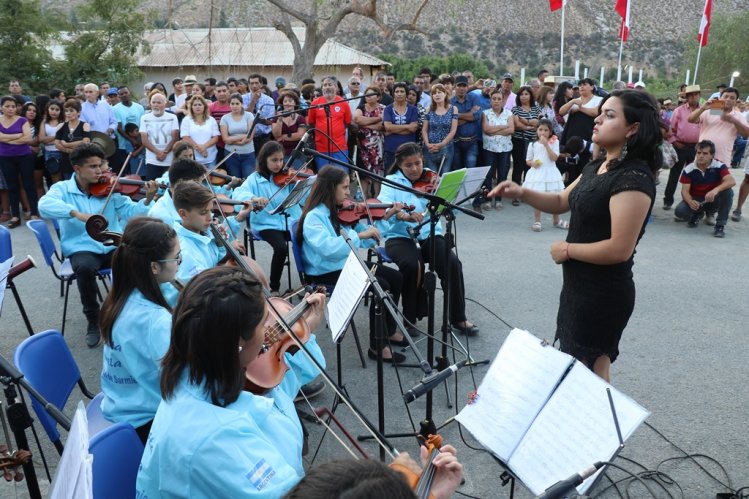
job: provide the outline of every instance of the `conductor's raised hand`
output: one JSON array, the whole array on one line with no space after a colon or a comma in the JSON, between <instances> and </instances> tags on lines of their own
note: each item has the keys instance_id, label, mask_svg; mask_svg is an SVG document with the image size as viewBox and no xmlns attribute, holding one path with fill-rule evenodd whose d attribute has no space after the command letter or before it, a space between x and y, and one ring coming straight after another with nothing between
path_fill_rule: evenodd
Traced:
<instances>
[{"instance_id":1,"label":"conductor's raised hand","mask_svg":"<svg viewBox=\"0 0 749 499\"><path fill-rule=\"evenodd\" d=\"M508 197L516 199L522 198L523 194L523 188L519 185L509 180L505 180L499 184L493 189L489 192L488 197Z\"/></svg>"}]
</instances>

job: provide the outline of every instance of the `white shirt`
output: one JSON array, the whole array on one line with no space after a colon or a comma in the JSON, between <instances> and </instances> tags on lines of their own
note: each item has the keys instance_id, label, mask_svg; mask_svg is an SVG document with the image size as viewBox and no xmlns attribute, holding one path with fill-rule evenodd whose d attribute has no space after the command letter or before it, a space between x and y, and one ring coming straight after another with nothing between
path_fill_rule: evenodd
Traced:
<instances>
[{"instance_id":1,"label":"white shirt","mask_svg":"<svg viewBox=\"0 0 749 499\"><path fill-rule=\"evenodd\" d=\"M157 149L161 151L165 150L167 146L172 139L172 132L179 129L178 118L173 114L164 112L161 116L156 116L150 112L141 117L139 129L142 134L146 134L150 143ZM172 161L172 154L171 151L163 161L158 160L155 153L146 148L146 163L161 166L170 166Z\"/></svg>"},{"instance_id":2,"label":"white shirt","mask_svg":"<svg viewBox=\"0 0 749 499\"><path fill-rule=\"evenodd\" d=\"M197 144L203 144L209 141L212 137L221 135L217 123L213 117L209 116L207 120L201 125L196 124L190 116L184 118L180 127L180 137L189 137ZM209 164L215 161L217 154L217 146L214 145L207 149L207 156L204 156L196 150L195 153L195 160L202 164Z\"/></svg>"}]
</instances>

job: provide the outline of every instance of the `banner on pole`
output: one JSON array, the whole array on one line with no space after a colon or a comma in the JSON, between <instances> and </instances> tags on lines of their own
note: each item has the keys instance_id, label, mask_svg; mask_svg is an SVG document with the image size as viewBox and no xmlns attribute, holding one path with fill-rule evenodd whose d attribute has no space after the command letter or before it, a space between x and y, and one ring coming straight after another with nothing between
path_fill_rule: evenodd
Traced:
<instances>
[{"instance_id":1,"label":"banner on pole","mask_svg":"<svg viewBox=\"0 0 749 499\"><path fill-rule=\"evenodd\" d=\"M701 20L697 38L700 43L700 46L703 47L707 45L708 40L708 36L711 20L712 0L706 0Z\"/></svg>"},{"instance_id":2,"label":"banner on pole","mask_svg":"<svg viewBox=\"0 0 749 499\"><path fill-rule=\"evenodd\" d=\"M567 0L550 0L550 8L552 12L556 10L558 10L566 6Z\"/></svg>"},{"instance_id":3,"label":"banner on pole","mask_svg":"<svg viewBox=\"0 0 749 499\"><path fill-rule=\"evenodd\" d=\"M631 8L630 0L617 0L615 5L615 9L619 14L622 18L619 33L619 39L625 42L628 40L629 31L630 27L630 6Z\"/></svg>"}]
</instances>

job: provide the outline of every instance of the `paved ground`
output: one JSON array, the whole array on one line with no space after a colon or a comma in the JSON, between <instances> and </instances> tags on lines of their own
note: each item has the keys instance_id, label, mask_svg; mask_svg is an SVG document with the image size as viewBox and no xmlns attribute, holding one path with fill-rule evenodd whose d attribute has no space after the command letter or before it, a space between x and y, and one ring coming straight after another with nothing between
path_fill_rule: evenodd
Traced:
<instances>
[{"instance_id":1,"label":"paved ground","mask_svg":"<svg viewBox=\"0 0 749 499\"><path fill-rule=\"evenodd\" d=\"M676 446L688 452L709 455L719 463L700 457L700 463L720 481L735 488L749 485L749 436L747 415L749 364L746 360L746 335L749 330L748 297L749 268L744 261L749 241L749 222L729 223L725 240L714 239L706 225L692 230L672 221L672 212L663 211L659 199L635 259L637 304L620 346L621 356L613 368L613 384L653 412L646 422L672 441L672 445L651 428L643 424L628 442L622 455L653 469L666 458L683 456ZM474 357L492 359L513 325L543 337L552 339L562 273L548 255L549 244L565 235L550 226L550 216L544 216L544 231L531 233L532 212L528 206L512 207L508 202L503 210L489 212L484 222L461 217L458 224L458 248L464 266L470 318L481 326L481 335L469 342ZM30 253L43 267L27 272L16 280L35 329L59 328L62 305L57 283L47 268L28 229L18 228L13 231L15 253L19 259ZM466 483L460 491L481 498L509 497L509 488L500 486L501 467L484 451L470 449L478 445L454 422L444 429L445 440L457 447L465 468ZM377 421L375 364L369 360L362 370L351 338L347 336L342 345L344 382L354 400L371 420ZM421 379L419 370L385 368L387 432L399 432L411 429L407 409L417 423L425 415L425 398L403 408L396 373L406 389ZM98 391L102 348L90 350L84 346L84 321L75 289L72 295L66 337L90 389ZM660 468L678 482L686 498L709 498L726 490L692 462L680 460L665 463ZM456 406L446 407L445 389L434 392L434 420L445 421L464 405L469 391L482 379L486 366L459 372ZM9 359L26 334L14 301L6 298L0 325L0 353ZM332 438L326 438L317 460L327 460L346 455ZM329 372L335 376L335 350L327 330L318 331L330 367ZM363 432L344 407L337 412L354 435ZM1 497L24 496L24 482L15 487L1 484ZM411 439L393 439L398 449L413 452L416 447ZM54 467L58 457L42 433L44 452ZM366 342L366 310L360 310L355 319ZM313 401L318 405L330 405L333 396L330 389ZM258 259L265 265L269 260L270 250L261 244ZM633 471L642 471L637 465L622 458L617 463ZM312 425L312 447L320 440L321 429ZM643 487L632 485L632 497L646 497ZM516 497L532 497L528 491L519 485ZM620 497L611 488L600 497ZM592 493L600 493L607 483L600 483ZM376 448L366 443L367 450L376 456ZM676 485L668 488L678 498ZM740 182L739 170L731 170ZM668 496L661 489L658 497Z\"/></svg>"}]
</instances>

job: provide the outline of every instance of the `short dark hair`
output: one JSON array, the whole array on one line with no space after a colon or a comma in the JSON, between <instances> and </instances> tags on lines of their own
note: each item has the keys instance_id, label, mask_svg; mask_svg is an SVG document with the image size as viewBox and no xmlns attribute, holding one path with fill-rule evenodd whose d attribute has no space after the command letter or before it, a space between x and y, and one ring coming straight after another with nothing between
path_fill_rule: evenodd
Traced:
<instances>
[{"instance_id":1,"label":"short dark hair","mask_svg":"<svg viewBox=\"0 0 749 499\"><path fill-rule=\"evenodd\" d=\"M316 83L317 82L313 79L311 78L304 78L301 83L302 87L303 86L307 84L311 84L315 85Z\"/></svg>"},{"instance_id":2,"label":"short dark hair","mask_svg":"<svg viewBox=\"0 0 749 499\"><path fill-rule=\"evenodd\" d=\"M82 143L75 147L68 157L72 166L79 166L87 159L93 157L97 157L103 160L106 159L104 151L96 144L88 142L90 143Z\"/></svg>"},{"instance_id":3,"label":"short dark hair","mask_svg":"<svg viewBox=\"0 0 749 499\"><path fill-rule=\"evenodd\" d=\"M394 94L396 89L398 88L402 88L407 96L408 92L408 85L404 82L396 82L395 84L394 82L392 89L392 93Z\"/></svg>"},{"instance_id":4,"label":"short dark hair","mask_svg":"<svg viewBox=\"0 0 749 499\"><path fill-rule=\"evenodd\" d=\"M63 105L63 110L67 108L71 108L75 110L80 113L81 111L81 105L80 101L76 98L72 97L68 97L70 98L67 98Z\"/></svg>"},{"instance_id":5,"label":"short dark hair","mask_svg":"<svg viewBox=\"0 0 749 499\"><path fill-rule=\"evenodd\" d=\"M49 97L52 99L58 99L61 94L65 94L63 90L58 88L52 88L49 92Z\"/></svg>"},{"instance_id":6,"label":"short dark hair","mask_svg":"<svg viewBox=\"0 0 749 499\"><path fill-rule=\"evenodd\" d=\"M258 79L261 84L262 82L262 75L258 73L253 73L248 76L248 81L252 79Z\"/></svg>"},{"instance_id":7,"label":"short dark hair","mask_svg":"<svg viewBox=\"0 0 749 499\"><path fill-rule=\"evenodd\" d=\"M516 100L516 105L519 106L520 102L519 97L521 93L526 92L530 95L530 99L529 103L530 107L534 107L536 104L535 97L533 91L531 87L526 85L527 86L521 86L516 95L518 96Z\"/></svg>"},{"instance_id":8,"label":"short dark hair","mask_svg":"<svg viewBox=\"0 0 749 499\"><path fill-rule=\"evenodd\" d=\"M734 87L725 87L720 93L721 96L726 93L733 93L736 95L737 99L741 97L740 96L738 89Z\"/></svg>"},{"instance_id":9,"label":"short dark hair","mask_svg":"<svg viewBox=\"0 0 749 499\"><path fill-rule=\"evenodd\" d=\"M217 81L215 78L211 77L204 79L204 83L207 83L212 86L216 86L217 82Z\"/></svg>"},{"instance_id":10,"label":"short dark hair","mask_svg":"<svg viewBox=\"0 0 749 499\"><path fill-rule=\"evenodd\" d=\"M129 134L133 132L134 131L139 129L139 125L135 123L127 123L124 128L124 131Z\"/></svg>"},{"instance_id":11,"label":"short dark hair","mask_svg":"<svg viewBox=\"0 0 749 499\"><path fill-rule=\"evenodd\" d=\"M4 96L3 95L0 99L0 106L4 105L5 102L12 101L16 103L17 103L17 99L15 97L8 95Z\"/></svg>"},{"instance_id":12,"label":"short dark hair","mask_svg":"<svg viewBox=\"0 0 749 499\"><path fill-rule=\"evenodd\" d=\"M204 207L214 199L214 195L210 189L195 182L180 182L172 187L172 197L174 206L176 210L183 209L189 211L196 208L200 208Z\"/></svg>"},{"instance_id":13,"label":"short dark hair","mask_svg":"<svg viewBox=\"0 0 749 499\"><path fill-rule=\"evenodd\" d=\"M172 85L175 86L180 83L184 83L183 82L182 78L177 77L172 80Z\"/></svg>"},{"instance_id":14,"label":"short dark hair","mask_svg":"<svg viewBox=\"0 0 749 499\"><path fill-rule=\"evenodd\" d=\"M236 84L237 82L237 78L233 77L229 77L226 81L227 81L227 85L232 82Z\"/></svg>"},{"instance_id":15,"label":"short dark hair","mask_svg":"<svg viewBox=\"0 0 749 499\"><path fill-rule=\"evenodd\" d=\"M716 148L715 143L709 140L703 140L699 142L698 142L696 146L696 150L701 150L708 149L711 155L715 156Z\"/></svg>"},{"instance_id":16,"label":"short dark hair","mask_svg":"<svg viewBox=\"0 0 749 499\"><path fill-rule=\"evenodd\" d=\"M396 76L395 73L391 72L388 72L387 71L386 76L390 77L390 76L394 77Z\"/></svg>"},{"instance_id":17,"label":"short dark hair","mask_svg":"<svg viewBox=\"0 0 749 499\"><path fill-rule=\"evenodd\" d=\"M541 75L545 74L549 74L549 71L545 69L541 69L537 74L537 77L541 78Z\"/></svg>"},{"instance_id":18,"label":"short dark hair","mask_svg":"<svg viewBox=\"0 0 749 499\"><path fill-rule=\"evenodd\" d=\"M221 80L222 81L217 81L214 86L217 87L227 87L227 83L225 81Z\"/></svg>"},{"instance_id":19,"label":"short dark hair","mask_svg":"<svg viewBox=\"0 0 749 499\"><path fill-rule=\"evenodd\" d=\"M205 167L196 161L188 158L181 158L173 162L168 171L170 186L174 187L175 186L182 181L188 180L191 181L202 180L205 173Z\"/></svg>"},{"instance_id":20,"label":"short dark hair","mask_svg":"<svg viewBox=\"0 0 749 499\"><path fill-rule=\"evenodd\" d=\"M591 86L596 86L596 83L594 79L590 78L584 78L580 80L579 79L578 85L587 84Z\"/></svg>"}]
</instances>

